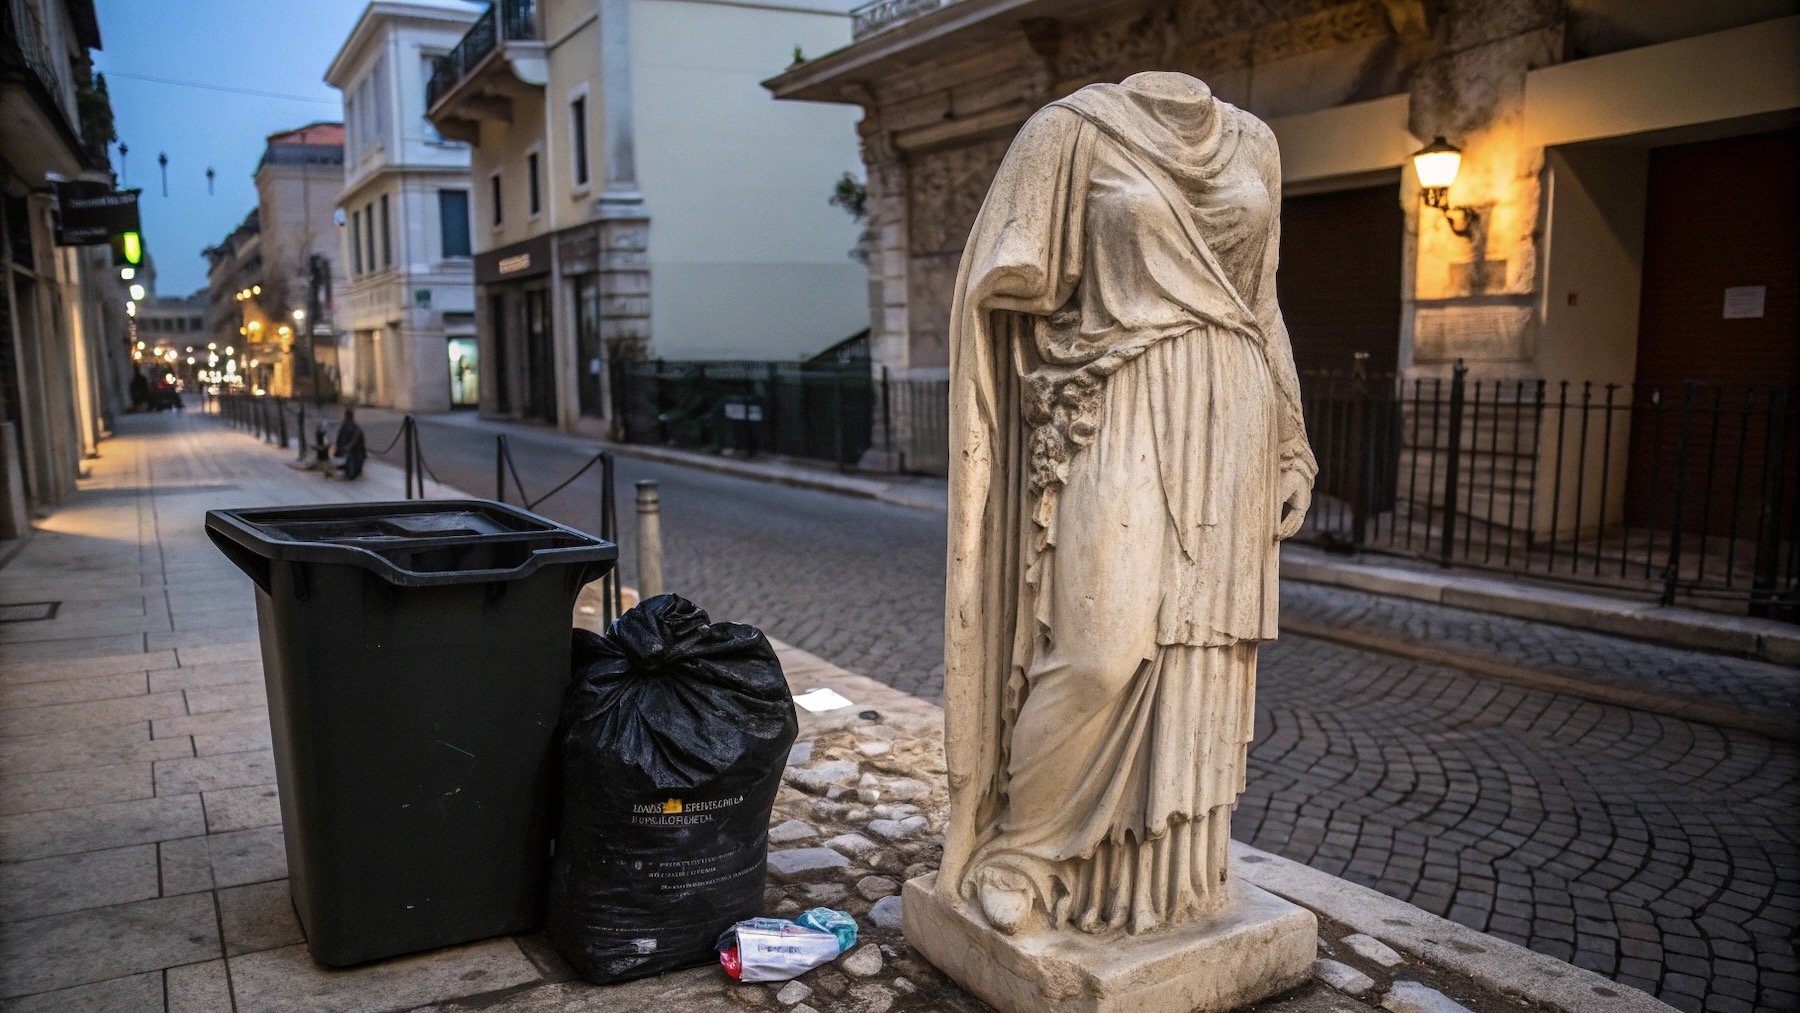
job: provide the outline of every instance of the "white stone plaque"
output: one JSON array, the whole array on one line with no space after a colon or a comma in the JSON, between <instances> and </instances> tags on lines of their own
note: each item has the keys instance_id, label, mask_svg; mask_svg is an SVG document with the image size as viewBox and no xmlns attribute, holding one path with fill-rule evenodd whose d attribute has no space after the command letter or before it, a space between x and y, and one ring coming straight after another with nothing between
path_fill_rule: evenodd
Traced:
<instances>
[{"instance_id":1,"label":"white stone plaque","mask_svg":"<svg viewBox=\"0 0 1800 1013\"><path fill-rule=\"evenodd\" d=\"M1751 319L1764 317L1765 311L1766 286L1749 286L1729 287L1724 290L1723 319Z\"/></svg>"}]
</instances>

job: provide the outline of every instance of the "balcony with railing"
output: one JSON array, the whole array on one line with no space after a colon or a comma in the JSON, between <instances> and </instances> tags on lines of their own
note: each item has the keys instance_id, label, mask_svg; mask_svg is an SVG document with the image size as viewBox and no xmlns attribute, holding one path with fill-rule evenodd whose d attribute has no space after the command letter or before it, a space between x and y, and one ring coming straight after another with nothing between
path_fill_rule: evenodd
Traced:
<instances>
[{"instance_id":1,"label":"balcony with railing","mask_svg":"<svg viewBox=\"0 0 1800 1013\"><path fill-rule=\"evenodd\" d=\"M539 0L500 0L489 7L450 52L437 60L427 86L427 116L445 138L475 142L481 120L510 122L512 99L531 90L541 89L548 80Z\"/></svg>"},{"instance_id":2,"label":"balcony with railing","mask_svg":"<svg viewBox=\"0 0 1800 1013\"><path fill-rule=\"evenodd\" d=\"M911 19L952 4L957 0L876 0L852 9L852 39L858 40L896 26Z\"/></svg>"},{"instance_id":3,"label":"balcony with railing","mask_svg":"<svg viewBox=\"0 0 1800 1013\"><path fill-rule=\"evenodd\" d=\"M58 36L43 20L44 11L25 0L0 0L0 147L16 162L10 167L25 178L41 179L46 172L71 175L106 165L104 142L90 146L82 136L89 125L77 104L78 68L68 54L59 54L51 41Z\"/></svg>"}]
</instances>

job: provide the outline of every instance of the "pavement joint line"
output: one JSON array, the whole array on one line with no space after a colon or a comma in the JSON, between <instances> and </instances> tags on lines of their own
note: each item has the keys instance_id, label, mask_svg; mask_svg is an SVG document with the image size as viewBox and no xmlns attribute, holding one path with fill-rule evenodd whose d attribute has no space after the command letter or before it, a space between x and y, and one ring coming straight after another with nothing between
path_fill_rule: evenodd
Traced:
<instances>
[{"instance_id":1,"label":"pavement joint line","mask_svg":"<svg viewBox=\"0 0 1800 1013\"><path fill-rule=\"evenodd\" d=\"M1800 724L1748 713L1698 698L1608 685L1575 675L1544 671L1461 651L1453 651L1403 639L1306 620L1283 618L1280 624L1282 632L1449 667L1543 690L1681 719L1756 733L1782 742L1800 742Z\"/></svg>"}]
</instances>

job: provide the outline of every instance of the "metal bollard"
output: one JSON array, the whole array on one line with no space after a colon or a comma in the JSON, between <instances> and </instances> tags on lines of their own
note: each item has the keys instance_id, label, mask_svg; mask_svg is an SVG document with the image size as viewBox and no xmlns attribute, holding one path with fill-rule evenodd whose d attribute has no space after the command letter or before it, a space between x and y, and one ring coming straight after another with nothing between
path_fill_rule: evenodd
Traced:
<instances>
[{"instance_id":1,"label":"metal bollard","mask_svg":"<svg viewBox=\"0 0 1800 1013\"><path fill-rule=\"evenodd\" d=\"M642 601L663 593L663 556L660 526L660 503L658 483L652 480L641 480L636 483L636 500L638 519L638 600Z\"/></svg>"}]
</instances>

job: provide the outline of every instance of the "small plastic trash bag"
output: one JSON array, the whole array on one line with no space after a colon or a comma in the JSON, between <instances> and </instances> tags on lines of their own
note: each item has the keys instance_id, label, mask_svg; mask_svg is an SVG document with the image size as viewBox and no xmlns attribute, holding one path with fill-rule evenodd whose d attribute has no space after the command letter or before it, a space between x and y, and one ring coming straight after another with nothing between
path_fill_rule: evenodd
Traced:
<instances>
[{"instance_id":1,"label":"small plastic trash bag","mask_svg":"<svg viewBox=\"0 0 1800 1013\"><path fill-rule=\"evenodd\" d=\"M561 751L562 811L553 864L546 930L551 940L585 979L597 983L621 981L714 961L714 941L736 922L754 916L762 903L770 812L797 728L796 714L778 659L763 633L747 624L710 622L705 612L679 596L662 594L624 613L604 637L576 630L572 681L566 693L558 739Z\"/></svg>"},{"instance_id":2,"label":"small plastic trash bag","mask_svg":"<svg viewBox=\"0 0 1800 1013\"><path fill-rule=\"evenodd\" d=\"M716 945L721 965L730 979L748 983L790 980L833 960L854 946L858 929L853 918L845 912L827 908L813 908L794 919L754 918L739 922L721 936Z\"/></svg>"}]
</instances>

